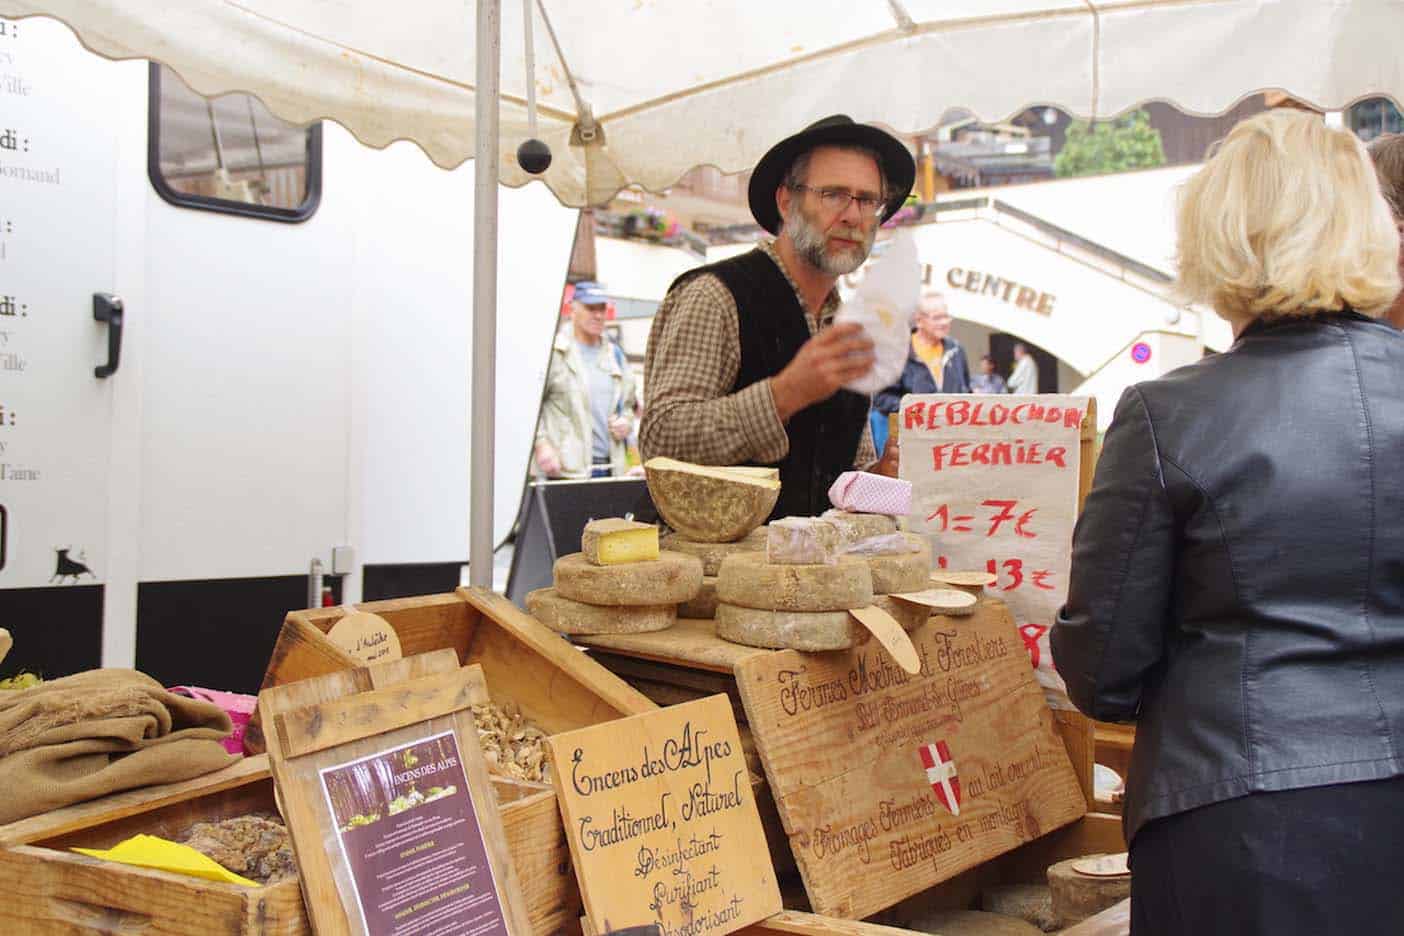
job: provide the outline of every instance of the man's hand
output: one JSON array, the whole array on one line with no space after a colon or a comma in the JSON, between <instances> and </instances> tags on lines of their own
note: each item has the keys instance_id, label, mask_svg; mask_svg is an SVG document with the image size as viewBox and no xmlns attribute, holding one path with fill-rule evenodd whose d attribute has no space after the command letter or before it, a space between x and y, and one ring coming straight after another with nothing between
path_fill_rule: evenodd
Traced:
<instances>
[{"instance_id":1,"label":"man's hand","mask_svg":"<svg viewBox=\"0 0 1404 936\"><path fill-rule=\"evenodd\" d=\"M844 323L827 328L805 342L791 362L771 380L771 389L779 418L785 423L796 412L830 397L844 385L868 373L875 361L874 344L857 323Z\"/></svg>"},{"instance_id":2,"label":"man's hand","mask_svg":"<svg viewBox=\"0 0 1404 936\"><path fill-rule=\"evenodd\" d=\"M617 415L609 417L608 426L609 432L612 438L617 441L622 441L627 438L632 428L631 421L625 417Z\"/></svg>"},{"instance_id":3,"label":"man's hand","mask_svg":"<svg viewBox=\"0 0 1404 936\"><path fill-rule=\"evenodd\" d=\"M556 449L549 442L543 442L536 445L535 455L537 466L546 477L556 477L560 475L562 466Z\"/></svg>"}]
</instances>

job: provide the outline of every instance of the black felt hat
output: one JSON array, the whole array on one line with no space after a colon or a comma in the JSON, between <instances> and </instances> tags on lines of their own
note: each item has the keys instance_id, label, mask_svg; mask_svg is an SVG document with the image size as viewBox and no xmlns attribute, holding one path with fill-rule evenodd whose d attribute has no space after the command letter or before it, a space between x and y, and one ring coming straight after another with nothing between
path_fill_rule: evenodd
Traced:
<instances>
[{"instance_id":1,"label":"black felt hat","mask_svg":"<svg viewBox=\"0 0 1404 936\"><path fill-rule=\"evenodd\" d=\"M839 114L823 118L773 146L759 161L750 179L748 194L750 208L756 221L771 234L777 234L782 226L775 195L789 169L800 155L819 146L851 144L870 148L879 155L888 191L888 199L881 216L884 222L902 206L915 180L915 163L908 149L900 140L878 127L854 122L849 116Z\"/></svg>"}]
</instances>

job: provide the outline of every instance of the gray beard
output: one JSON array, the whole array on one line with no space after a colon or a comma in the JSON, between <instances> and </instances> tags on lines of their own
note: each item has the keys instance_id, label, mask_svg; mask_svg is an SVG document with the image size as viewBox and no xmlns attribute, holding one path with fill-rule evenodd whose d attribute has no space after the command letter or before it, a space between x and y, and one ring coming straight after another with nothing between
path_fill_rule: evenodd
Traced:
<instances>
[{"instance_id":1,"label":"gray beard","mask_svg":"<svg viewBox=\"0 0 1404 936\"><path fill-rule=\"evenodd\" d=\"M871 250L876 233L875 227L862 251L834 256L827 254L825 236L803 216L799 206L795 205L785 218L781 234L788 235L799 256L815 268L830 276L841 276L854 272L865 262Z\"/></svg>"}]
</instances>

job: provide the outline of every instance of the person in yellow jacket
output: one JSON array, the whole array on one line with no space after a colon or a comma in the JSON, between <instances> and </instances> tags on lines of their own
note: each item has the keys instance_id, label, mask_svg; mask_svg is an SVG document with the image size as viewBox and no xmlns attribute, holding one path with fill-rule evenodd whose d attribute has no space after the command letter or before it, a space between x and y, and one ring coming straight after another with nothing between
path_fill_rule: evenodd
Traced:
<instances>
[{"instance_id":1,"label":"person in yellow jacket","mask_svg":"<svg viewBox=\"0 0 1404 936\"><path fill-rule=\"evenodd\" d=\"M571 305L571 320L562 327L555 339L535 441L534 468L536 474L554 479L576 479L623 475L628 471L627 442L636 425L637 395L635 381L622 349L605 334L607 299L598 284L591 282L576 283Z\"/></svg>"}]
</instances>

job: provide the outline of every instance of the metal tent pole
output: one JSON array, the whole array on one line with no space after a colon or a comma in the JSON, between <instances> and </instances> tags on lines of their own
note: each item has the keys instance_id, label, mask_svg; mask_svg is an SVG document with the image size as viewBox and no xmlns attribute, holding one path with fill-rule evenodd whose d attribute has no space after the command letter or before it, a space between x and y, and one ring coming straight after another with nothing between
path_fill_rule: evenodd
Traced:
<instances>
[{"instance_id":1,"label":"metal tent pole","mask_svg":"<svg viewBox=\"0 0 1404 936\"><path fill-rule=\"evenodd\" d=\"M499 137L499 101L501 31L500 0L477 0L476 36L474 286L471 377L470 464L470 585L491 589L493 572L495 409L495 347L496 339Z\"/></svg>"}]
</instances>

